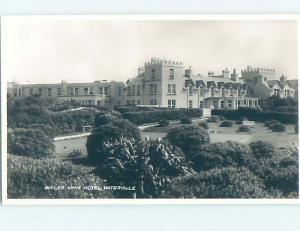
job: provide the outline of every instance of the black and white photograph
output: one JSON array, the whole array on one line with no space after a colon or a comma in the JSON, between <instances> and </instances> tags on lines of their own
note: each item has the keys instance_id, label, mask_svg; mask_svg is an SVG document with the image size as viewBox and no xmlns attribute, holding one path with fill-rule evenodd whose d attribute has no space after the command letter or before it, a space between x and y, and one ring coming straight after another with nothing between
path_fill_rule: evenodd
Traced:
<instances>
[{"instance_id":1,"label":"black and white photograph","mask_svg":"<svg viewBox=\"0 0 300 231\"><path fill-rule=\"evenodd\" d=\"M246 199L257 203L274 200L289 203L299 203L298 71L299 33L299 21L297 17L240 17L124 16L1 16L2 165L2 176L3 202L9 204L50 202L59 199L59 203L133 203L137 202L148 203L216 203L228 200L238 203Z\"/></svg>"}]
</instances>

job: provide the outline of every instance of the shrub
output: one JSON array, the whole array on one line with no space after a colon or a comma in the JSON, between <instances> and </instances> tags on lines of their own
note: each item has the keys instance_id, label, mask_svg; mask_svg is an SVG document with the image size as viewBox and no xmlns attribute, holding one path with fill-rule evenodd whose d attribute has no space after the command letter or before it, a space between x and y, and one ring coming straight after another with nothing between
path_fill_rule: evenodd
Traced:
<instances>
[{"instance_id":1,"label":"shrub","mask_svg":"<svg viewBox=\"0 0 300 231\"><path fill-rule=\"evenodd\" d=\"M286 130L285 125L278 123L276 123L269 126L269 128L274 132L284 132Z\"/></svg>"},{"instance_id":2,"label":"shrub","mask_svg":"<svg viewBox=\"0 0 300 231\"><path fill-rule=\"evenodd\" d=\"M173 128L167 135L166 138L168 140L172 143L171 144L175 145L181 148L185 154L191 153L195 150L199 149L202 146L210 142L210 138L208 132L204 129L200 127L191 125L184 125L182 126Z\"/></svg>"},{"instance_id":3,"label":"shrub","mask_svg":"<svg viewBox=\"0 0 300 231\"><path fill-rule=\"evenodd\" d=\"M245 117L240 117L236 122L236 124L241 124L244 122L242 121L247 121L249 120Z\"/></svg>"},{"instance_id":4,"label":"shrub","mask_svg":"<svg viewBox=\"0 0 300 231\"><path fill-rule=\"evenodd\" d=\"M252 151L252 152L257 159L265 158L266 157L270 158L270 157L274 156L275 147L274 146L272 143L264 141L257 141L255 142L251 142L249 145Z\"/></svg>"},{"instance_id":5,"label":"shrub","mask_svg":"<svg viewBox=\"0 0 300 231\"><path fill-rule=\"evenodd\" d=\"M92 135L88 136L86 145L88 154L88 158L93 161L102 161L107 157L104 155L109 155L108 153L104 154L103 151L104 150L106 146L106 142L109 141L117 139L121 137L124 137L138 141L141 139L140 132L137 126L133 124L127 120L121 119L123 120L116 120L109 124L104 125L99 127L98 128L93 130Z\"/></svg>"},{"instance_id":6,"label":"shrub","mask_svg":"<svg viewBox=\"0 0 300 231\"><path fill-rule=\"evenodd\" d=\"M209 171L201 172L200 173L182 177L179 177L169 183L164 193L163 197L182 198L262 198L267 197L263 181L252 173L246 168L241 168L229 167L227 168L216 168Z\"/></svg>"},{"instance_id":7,"label":"shrub","mask_svg":"<svg viewBox=\"0 0 300 231\"><path fill-rule=\"evenodd\" d=\"M187 117L182 117L181 120L181 124L192 124L192 122L191 118Z\"/></svg>"},{"instance_id":8,"label":"shrub","mask_svg":"<svg viewBox=\"0 0 300 231\"><path fill-rule=\"evenodd\" d=\"M136 198L155 197L160 195L164 187L165 183L178 176L182 176L193 173L193 170L186 165L183 154L180 149L177 148L159 140L154 141L148 140L144 142L135 142L122 137L120 139L107 142L106 150L104 151L111 153L104 161L98 165L97 170L98 174L103 177L112 185L121 185L136 186ZM132 192L124 192L115 194L116 197L132 197L134 196Z\"/></svg>"},{"instance_id":9,"label":"shrub","mask_svg":"<svg viewBox=\"0 0 300 231\"><path fill-rule=\"evenodd\" d=\"M75 150L73 150L68 154L68 158L78 158L82 156L82 152L79 150L73 149Z\"/></svg>"},{"instance_id":10,"label":"shrub","mask_svg":"<svg viewBox=\"0 0 300 231\"><path fill-rule=\"evenodd\" d=\"M96 186L102 188L104 184L103 180L93 174L88 173L80 167L74 166L67 162L61 163L62 162L54 159L46 159L36 160L27 158L27 159L16 158L9 154L8 163L8 176L7 180L8 198L15 199L46 199L61 198L65 199L74 198L107 198L112 197L108 191L90 190L84 189L85 186ZM64 188L59 190L51 189L47 188L47 186L53 186L55 187L64 186ZM71 190L67 188L71 186L81 187L81 190Z\"/></svg>"},{"instance_id":11,"label":"shrub","mask_svg":"<svg viewBox=\"0 0 300 231\"><path fill-rule=\"evenodd\" d=\"M199 125L200 126L204 128L205 129L209 129L209 126L207 122L200 122Z\"/></svg>"},{"instance_id":12,"label":"shrub","mask_svg":"<svg viewBox=\"0 0 300 231\"><path fill-rule=\"evenodd\" d=\"M261 158L257 166L254 170L255 173L263 179L267 188L279 190L283 193L284 197L286 197L292 193L296 198L298 194L299 182L299 177L298 154L298 149L288 148L283 149L285 150L280 150L280 154L284 157L278 159L278 153L271 158Z\"/></svg>"},{"instance_id":13,"label":"shrub","mask_svg":"<svg viewBox=\"0 0 300 231\"><path fill-rule=\"evenodd\" d=\"M226 120L224 121L220 124L220 127L232 127L233 126L233 122L231 121Z\"/></svg>"},{"instance_id":14,"label":"shrub","mask_svg":"<svg viewBox=\"0 0 300 231\"><path fill-rule=\"evenodd\" d=\"M190 117L188 118L198 117L202 116L202 111L199 109L163 109L151 108L153 109L145 108L135 108L134 110L128 111L124 110L120 110L122 114L124 119L127 119L133 123L139 125L147 123L153 123L158 122L163 118L169 120L179 120L183 117Z\"/></svg>"},{"instance_id":15,"label":"shrub","mask_svg":"<svg viewBox=\"0 0 300 231\"><path fill-rule=\"evenodd\" d=\"M241 132L250 132L251 130L249 126L242 125L240 126L238 131Z\"/></svg>"},{"instance_id":16,"label":"shrub","mask_svg":"<svg viewBox=\"0 0 300 231\"><path fill-rule=\"evenodd\" d=\"M13 154L31 157L35 158L50 157L54 156L55 148L52 138L46 135L42 130L36 129L14 129L8 131L8 152Z\"/></svg>"},{"instance_id":17,"label":"shrub","mask_svg":"<svg viewBox=\"0 0 300 231\"><path fill-rule=\"evenodd\" d=\"M163 119L159 121L159 127L167 127L169 125L169 121L165 119Z\"/></svg>"},{"instance_id":18,"label":"shrub","mask_svg":"<svg viewBox=\"0 0 300 231\"><path fill-rule=\"evenodd\" d=\"M237 110L213 110L212 113L214 115L221 115L225 116L226 119L231 120L237 120L241 117L246 117L250 120L252 120L258 122L264 122L272 118L279 121L283 123L291 124L295 124L298 120L298 113L285 112L267 111L261 111L256 109L248 108L240 108Z\"/></svg>"},{"instance_id":19,"label":"shrub","mask_svg":"<svg viewBox=\"0 0 300 231\"><path fill-rule=\"evenodd\" d=\"M218 122L218 117L216 116L210 116L212 117L208 118L207 122Z\"/></svg>"},{"instance_id":20,"label":"shrub","mask_svg":"<svg viewBox=\"0 0 300 231\"><path fill-rule=\"evenodd\" d=\"M269 121L268 119L265 123L265 126L268 127L276 123L279 123L277 120L271 119Z\"/></svg>"},{"instance_id":21,"label":"shrub","mask_svg":"<svg viewBox=\"0 0 300 231\"><path fill-rule=\"evenodd\" d=\"M232 166L241 167L253 168L255 163L255 159L249 146L236 142L230 141L222 143L213 143L207 144L201 147L201 149L195 150L189 157L192 163L193 167L196 171L206 171L215 168L228 167Z\"/></svg>"},{"instance_id":22,"label":"shrub","mask_svg":"<svg viewBox=\"0 0 300 231\"><path fill-rule=\"evenodd\" d=\"M122 117L122 116L119 112L115 111L110 111L102 113L104 112L102 112L96 113L95 118L95 127L99 127L99 126L107 124L115 120L123 118Z\"/></svg>"}]
</instances>

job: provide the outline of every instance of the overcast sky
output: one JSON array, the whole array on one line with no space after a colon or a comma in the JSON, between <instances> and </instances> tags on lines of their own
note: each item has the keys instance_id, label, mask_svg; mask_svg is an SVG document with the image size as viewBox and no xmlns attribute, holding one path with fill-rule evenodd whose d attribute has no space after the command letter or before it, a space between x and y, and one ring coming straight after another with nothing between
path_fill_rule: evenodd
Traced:
<instances>
[{"instance_id":1,"label":"overcast sky","mask_svg":"<svg viewBox=\"0 0 300 231\"><path fill-rule=\"evenodd\" d=\"M169 60L182 61L185 67L192 66L193 72L205 75L211 70L218 74L226 67L231 70L236 67L239 71L249 65L276 69L277 75L286 74L290 79L297 78L297 25L295 21L112 21L69 19L60 19L52 20L48 18L41 19L26 17L12 18L6 18L2 26L3 75L10 81L14 80L21 83L56 83L62 80L70 82L87 82L104 79L109 80L126 80L133 77L137 74L137 68L153 57L163 58Z\"/></svg>"}]
</instances>

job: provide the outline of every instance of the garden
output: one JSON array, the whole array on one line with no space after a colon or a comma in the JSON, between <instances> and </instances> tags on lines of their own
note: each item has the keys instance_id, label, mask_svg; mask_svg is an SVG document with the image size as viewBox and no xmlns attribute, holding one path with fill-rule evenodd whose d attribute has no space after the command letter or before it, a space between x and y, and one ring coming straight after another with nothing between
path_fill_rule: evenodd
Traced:
<instances>
[{"instance_id":1,"label":"garden","mask_svg":"<svg viewBox=\"0 0 300 231\"><path fill-rule=\"evenodd\" d=\"M254 128L244 125L248 118L229 119L221 115L215 115L208 119L199 119L199 110L175 110L175 114L169 110L144 111L130 112L133 118L124 117L125 112L109 109L93 109L90 116L76 112L76 116L68 116L69 119L54 119L53 114L57 113L64 118L66 112L51 111L51 107L41 101L36 102L41 105L33 109L32 102L25 101L19 111L25 112L24 118L18 117L18 113L11 118L8 134L8 198L150 198L298 198L298 126L283 123L275 119L270 119L263 122L256 122ZM31 111L38 109L47 123L43 124L56 129L75 129L78 124L92 123L94 129L88 137L73 140L53 141L53 136L60 133L56 130L52 133L34 126L26 128L24 119L35 124L40 119ZM132 123L136 118L140 118L141 113L144 120L155 123L142 130L138 128L140 122ZM166 113L169 117L162 119L156 115ZM10 110L18 110L12 106Z\"/></svg>"}]
</instances>

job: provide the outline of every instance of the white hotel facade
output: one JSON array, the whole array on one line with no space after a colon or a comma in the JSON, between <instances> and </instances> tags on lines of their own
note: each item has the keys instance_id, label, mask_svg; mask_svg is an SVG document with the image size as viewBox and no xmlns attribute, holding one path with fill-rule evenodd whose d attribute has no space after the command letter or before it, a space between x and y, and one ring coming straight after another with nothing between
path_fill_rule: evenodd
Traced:
<instances>
[{"instance_id":1,"label":"white hotel facade","mask_svg":"<svg viewBox=\"0 0 300 231\"><path fill-rule=\"evenodd\" d=\"M171 61L153 58L142 67L138 68L138 75L125 83L112 81L96 81L92 83L68 83L63 81L58 84L27 84L9 83L8 88L8 94L14 97L23 97L37 95L44 97L53 97L63 101L68 100L74 100L78 101L83 105L96 105L100 106L111 105L130 105L151 106L175 108L203 108L230 109L234 110L240 107L258 107L258 98L263 94L258 94L259 89L252 89L256 84L249 84L249 79L253 79L254 82L261 78L267 79L262 73L253 72L252 69L244 70L240 78L234 69L232 74L226 68L219 76L211 72L204 76L199 74L194 75L191 68L185 69L182 62ZM287 96L293 96L295 91L286 81L283 85L279 80L278 84L272 85L277 87L277 85L284 86L285 93L289 89ZM275 74L274 69L270 69L271 74L266 72L269 81ZM268 91L272 96L272 89L268 87Z\"/></svg>"}]
</instances>

